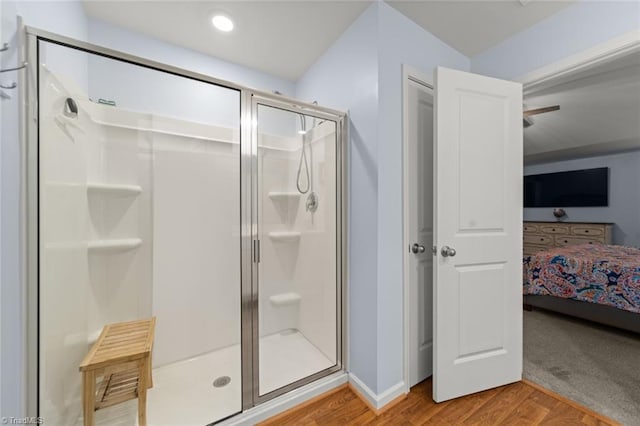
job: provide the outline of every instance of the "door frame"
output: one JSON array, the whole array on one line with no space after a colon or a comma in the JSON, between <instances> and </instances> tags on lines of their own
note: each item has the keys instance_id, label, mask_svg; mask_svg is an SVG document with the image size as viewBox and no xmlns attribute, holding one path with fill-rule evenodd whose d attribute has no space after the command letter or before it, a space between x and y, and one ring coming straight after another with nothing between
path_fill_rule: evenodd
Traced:
<instances>
[{"instance_id":1,"label":"door frame","mask_svg":"<svg viewBox=\"0 0 640 426\"><path fill-rule=\"evenodd\" d=\"M574 73L586 70L640 51L640 30L634 30L577 53L531 71L512 80L523 84L523 95L526 96L553 85L561 78L569 76ZM407 197L408 185L407 133L408 129L407 108L408 79L412 78L425 83L433 88L433 77L411 66L402 64L402 105L403 135L402 139L403 149L403 202L402 207L403 213L403 335L404 342L403 347L404 352L403 363L403 380L405 387L405 393L409 392L409 358L410 344L409 339L410 313L408 272L409 274L408 253L404 249L409 244L408 231L408 201Z\"/></svg>"},{"instance_id":2,"label":"door frame","mask_svg":"<svg viewBox=\"0 0 640 426\"><path fill-rule=\"evenodd\" d=\"M403 161L402 165L403 183L402 193L403 227L403 243L402 247L403 259L403 343L404 348L403 365L403 372L404 394L409 393L410 389L410 313L410 255L407 249L411 243L412 239L409 228L409 216L410 212L409 199L409 132L409 123L408 119L409 103L408 94L410 81L423 85L434 93L433 77L410 65L402 64L402 139ZM431 247L428 248L430 252Z\"/></svg>"},{"instance_id":3,"label":"door frame","mask_svg":"<svg viewBox=\"0 0 640 426\"><path fill-rule=\"evenodd\" d=\"M577 72L584 71L640 51L640 30L633 30L622 35L611 39L587 49L531 71L512 80L523 84L523 97L557 84L559 78L568 77Z\"/></svg>"},{"instance_id":4,"label":"door frame","mask_svg":"<svg viewBox=\"0 0 640 426\"><path fill-rule=\"evenodd\" d=\"M240 102L240 170L241 206L240 218L241 232L241 281L238 289L241 293L241 362L244 376L253 373L253 346L246 350L257 330L246 325L253 323L252 306L257 300L253 293L253 242L254 228L252 224L254 183L251 178L257 152L252 143L252 113L251 98L256 97L288 109L331 119L336 122L336 230L340 234L337 243L336 267L337 291L337 365L256 399L253 396L253 384L249 388L247 376L242 378L242 410L235 415L293 390L303 390L315 386L314 381L347 369L347 355L348 236L348 118L347 113L278 94L252 88L204 74L24 25L20 19L18 29L20 61L27 61L29 65L24 73L19 74L21 169L21 215L24 219L21 224L21 244L20 251L25 328L20 334L25 353L25 362L21 372L25 385L23 400L26 414L38 416L40 412L40 398L39 279L39 179L38 68L39 64L38 43L44 41L109 58L238 91Z\"/></svg>"}]
</instances>

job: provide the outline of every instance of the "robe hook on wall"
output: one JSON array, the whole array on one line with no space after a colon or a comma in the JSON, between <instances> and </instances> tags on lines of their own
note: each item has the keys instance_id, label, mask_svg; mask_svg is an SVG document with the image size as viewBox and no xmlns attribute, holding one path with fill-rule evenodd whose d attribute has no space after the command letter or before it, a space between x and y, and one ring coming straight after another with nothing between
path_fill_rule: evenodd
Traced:
<instances>
[{"instance_id":1,"label":"robe hook on wall","mask_svg":"<svg viewBox=\"0 0 640 426\"><path fill-rule=\"evenodd\" d=\"M28 65L27 62L23 62L21 66L5 69L0 69L0 73L12 71L16 71L20 70L24 68ZM17 88L17 82L13 82L7 85L3 84L0 84L0 89L8 90ZM0 53L7 51L10 47L9 43L4 42L0 48ZM6 99L11 98L2 91L2 98Z\"/></svg>"},{"instance_id":2,"label":"robe hook on wall","mask_svg":"<svg viewBox=\"0 0 640 426\"><path fill-rule=\"evenodd\" d=\"M28 64L27 62L23 62L22 65L21 65L17 67L4 69L0 69L0 73L1 73L20 70L26 67ZM0 52L4 52L8 50L10 47L9 43L5 42L0 49ZM10 87L2 87L5 88L5 89Z\"/></svg>"},{"instance_id":3,"label":"robe hook on wall","mask_svg":"<svg viewBox=\"0 0 640 426\"><path fill-rule=\"evenodd\" d=\"M28 63L27 62L23 62L22 65L21 65L17 67L4 69L0 69L0 73L1 73L20 70L27 67Z\"/></svg>"}]
</instances>

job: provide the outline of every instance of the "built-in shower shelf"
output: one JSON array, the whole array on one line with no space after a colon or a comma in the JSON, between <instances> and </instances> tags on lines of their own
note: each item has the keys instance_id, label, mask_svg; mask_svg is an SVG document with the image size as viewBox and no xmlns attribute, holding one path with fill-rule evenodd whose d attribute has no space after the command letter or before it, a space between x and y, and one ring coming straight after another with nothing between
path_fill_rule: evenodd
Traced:
<instances>
[{"instance_id":1,"label":"built-in shower shelf","mask_svg":"<svg viewBox=\"0 0 640 426\"><path fill-rule=\"evenodd\" d=\"M271 296L269 299L272 305L277 306L284 306L296 304L300 303L301 297L298 293L290 292L288 293L284 293Z\"/></svg>"},{"instance_id":2,"label":"built-in shower shelf","mask_svg":"<svg viewBox=\"0 0 640 426\"><path fill-rule=\"evenodd\" d=\"M121 252L130 250L134 249L138 247L142 244L142 240L138 238L131 238L127 239L121 239L101 240L97 240L89 241L88 248L90 252Z\"/></svg>"},{"instance_id":3,"label":"built-in shower shelf","mask_svg":"<svg viewBox=\"0 0 640 426\"><path fill-rule=\"evenodd\" d=\"M299 198L301 194L297 192L277 192L273 191L268 193L268 197L274 201L278 202L282 202L297 201Z\"/></svg>"},{"instance_id":4,"label":"built-in shower shelf","mask_svg":"<svg viewBox=\"0 0 640 426\"><path fill-rule=\"evenodd\" d=\"M279 231L277 232L269 232L268 235L270 239L276 242L298 242L301 236L301 232L289 231Z\"/></svg>"},{"instance_id":5,"label":"built-in shower shelf","mask_svg":"<svg viewBox=\"0 0 640 426\"><path fill-rule=\"evenodd\" d=\"M87 184L87 189L89 193L111 196L125 197L136 196L142 192L142 188L137 185L114 184L92 183Z\"/></svg>"}]
</instances>

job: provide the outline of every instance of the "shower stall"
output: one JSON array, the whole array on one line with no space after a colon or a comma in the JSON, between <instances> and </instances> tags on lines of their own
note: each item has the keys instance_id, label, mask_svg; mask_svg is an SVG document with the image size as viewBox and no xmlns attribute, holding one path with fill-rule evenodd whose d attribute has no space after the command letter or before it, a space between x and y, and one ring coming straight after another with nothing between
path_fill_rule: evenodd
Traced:
<instances>
[{"instance_id":1,"label":"shower stall","mask_svg":"<svg viewBox=\"0 0 640 426\"><path fill-rule=\"evenodd\" d=\"M29 401L48 424L82 425L81 378L77 368L106 324L152 317L157 318L152 363L153 387L147 392L148 425L202 425L216 422L343 369L343 317L345 226L344 186L345 114L273 95L27 27L27 163L29 339L30 350ZM136 425L136 403L132 401L96 411L97 425Z\"/></svg>"}]
</instances>

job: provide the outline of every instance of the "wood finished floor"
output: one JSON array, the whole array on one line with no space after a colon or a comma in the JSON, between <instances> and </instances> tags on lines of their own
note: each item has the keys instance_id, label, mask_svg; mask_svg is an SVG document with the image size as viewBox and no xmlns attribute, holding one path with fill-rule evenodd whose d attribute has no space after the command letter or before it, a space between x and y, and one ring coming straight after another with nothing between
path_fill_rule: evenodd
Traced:
<instances>
[{"instance_id":1,"label":"wood finished floor","mask_svg":"<svg viewBox=\"0 0 640 426\"><path fill-rule=\"evenodd\" d=\"M261 424L264 425L421 425L425 424L440 425L456 425L460 424L477 425L613 425L617 424L561 397L550 394L526 382L519 382L438 404L433 402L431 394L431 383L430 379L413 387L407 398L401 401L378 416L350 389L346 387L299 408L294 408Z\"/></svg>"}]
</instances>

